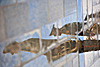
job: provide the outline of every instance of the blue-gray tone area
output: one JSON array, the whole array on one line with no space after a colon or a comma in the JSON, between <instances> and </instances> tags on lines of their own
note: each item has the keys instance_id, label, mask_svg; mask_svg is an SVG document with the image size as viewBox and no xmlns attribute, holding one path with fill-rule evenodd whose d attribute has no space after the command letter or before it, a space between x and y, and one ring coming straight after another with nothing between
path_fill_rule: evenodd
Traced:
<instances>
[{"instance_id":1,"label":"blue-gray tone area","mask_svg":"<svg viewBox=\"0 0 100 67\"><path fill-rule=\"evenodd\" d=\"M40 27L46 24L47 24L48 20L48 13L47 6L48 8L47 1L48 0L41 0L43 1L39 0L31 0L33 1L29 2L29 6L30 20L30 24L31 30L35 28L38 28L40 25Z\"/></svg>"},{"instance_id":2,"label":"blue-gray tone area","mask_svg":"<svg viewBox=\"0 0 100 67\"><path fill-rule=\"evenodd\" d=\"M15 4L16 2L16 0L0 0L0 6L6 5Z\"/></svg>"},{"instance_id":3,"label":"blue-gray tone area","mask_svg":"<svg viewBox=\"0 0 100 67\"><path fill-rule=\"evenodd\" d=\"M64 25L68 23L77 22L79 21L80 22L82 21L80 15L81 17L81 0L78 0L77 10L76 10L76 6L75 8L72 9L74 10L69 10L71 14L72 12L70 11L77 11L78 11L78 15L77 13L73 14L70 16L65 17L54 21L54 22L48 24L48 7L47 0L30 0L32 1L22 0L0 0L0 5L2 6L6 5L15 4L16 2L17 1L18 3L23 2L28 2L28 3L16 5L14 6L4 8L5 17L6 21L5 19L6 30L7 28L6 33L7 37L9 38L14 36L21 32L23 33L26 32L33 30L37 28L40 28L42 37L42 39L57 39L57 37L55 36L49 36L50 33L52 29L53 24L55 24L55 27L57 27L56 25L58 22L58 27L60 28ZM21 60L21 62L24 62L34 57L37 54L35 54L28 52L21 51L21 58L20 60L19 55L17 54L11 55L10 53L4 54L2 53L6 43L5 44L4 42L0 44L0 67L12 67L18 64L20 61ZM47 57L43 55L38 58L25 65L24 67L46 67L50 66L50 65L47 60L46 58ZM16 41L22 41L26 40L30 38L39 38L39 34L36 32L32 35L28 35L26 36L22 35L19 40L17 38L15 39ZM68 15L69 14L67 10L70 7L64 7L66 8L65 11L65 15ZM62 38L68 36L63 34L58 38ZM15 22L16 23L19 22L18 24L14 26L14 28L10 27L13 26ZM81 41L83 38L84 37L80 37ZM77 18L77 14L78 16L78 21ZM66 2L69 0L65 0ZM75 6L74 1L73 4ZM22 30L23 28L23 32ZM15 30L16 29L18 30Z\"/></svg>"},{"instance_id":4,"label":"blue-gray tone area","mask_svg":"<svg viewBox=\"0 0 100 67\"><path fill-rule=\"evenodd\" d=\"M29 23L29 13L28 9L29 11L28 4L18 4L20 5L16 5L4 8L5 18L6 32L7 38L14 37L12 36L17 36L19 34L24 34L22 33L26 32L30 30Z\"/></svg>"}]
</instances>

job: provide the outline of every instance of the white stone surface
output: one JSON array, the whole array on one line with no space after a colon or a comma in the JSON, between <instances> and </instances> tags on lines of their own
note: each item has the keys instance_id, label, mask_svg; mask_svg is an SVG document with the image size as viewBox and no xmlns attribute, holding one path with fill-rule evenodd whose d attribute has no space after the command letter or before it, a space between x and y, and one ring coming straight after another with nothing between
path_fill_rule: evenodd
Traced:
<instances>
[{"instance_id":1,"label":"white stone surface","mask_svg":"<svg viewBox=\"0 0 100 67\"><path fill-rule=\"evenodd\" d=\"M79 56L79 62L80 60L79 64L80 62L80 67L85 67L85 61L84 56L85 58L84 53L80 53Z\"/></svg>"},{"instance_id":2,"label":"white stone surface","mask_svg":"<svg viewBox=\"0 0 100 67\"><path fill-rule=\"evenodd\" d=\"M65 67L73 67L72 62L73 64L73 60L70 61L63 66Z\"/></svg>"},{"instance_id":3,"label":"white stone surface","mask_svg":"<svg viewBox=\"0 0 100 67\"><path fill-rule=\"evenodd\" d=\"M93 56L94 62L97 60L98 60L99 56L99 51L93 51L93 54L94 58Z\"/></svg>"},{"instance_id":4,"label":"white stone surface","mask_svg":"<svg viewBox=\"0 0 100 67\"><path fill-rule=\"evenodd\" d=\"M85 61L85 67L88 67L93 64L93 52L85 52L85 59L84 57Z\"/></svg>"},{"instance_id":5,"label":"white stone surface","mask_svg":"<svg viewBox=\"0 0 100 67\"><path fill-rule=\"evenodd\" d=\"M73 63L72 66L74 67L78 67L79 66L78 57L78 56L73 59Z\"/></svg>"},{"instance_id":6,"label":"white stone surface","mask_svg":"<svg viewBox=\"0 0 100 67\"><path fill-rule=\"evenodd\" d=\"M100 67L100 57L99 60L98 58L96 62L94 62L94 64L90 67Z\"/></svg>"}]
</instances>

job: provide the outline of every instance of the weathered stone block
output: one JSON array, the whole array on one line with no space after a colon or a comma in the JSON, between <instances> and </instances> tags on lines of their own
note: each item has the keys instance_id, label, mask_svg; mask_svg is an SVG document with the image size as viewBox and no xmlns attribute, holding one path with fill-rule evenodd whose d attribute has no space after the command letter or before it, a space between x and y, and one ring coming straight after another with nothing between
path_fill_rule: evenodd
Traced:
<instances>
[{"instance_id":1,"label":"weathered stone block","mask_svg":"<svg viewBox=\"0 0 100 67\"><path fill-rule=\"evenodd\" d=\"M8 5L16 3L17 0L0 0L0 5Z\"/></svg>"},{"instance_id":2,"label":"weathered stone block","mask_svg":"<svg viewBox=\"0 0 100 67\"><path fill-rule=\"evenodd\" d=\"M73 61L73 65L72 63L73 66L71 67L78 67L79 63L78 62L78 56L74 58Z\"/></svg>"},{"instance_id":3,"label":"weathered stone block","mask_svg":"<svg viewBox=\"0 0 100 67\"><path fill-rule=\"evenodd\" d=\"M17 0L18 3L23 2L27 2L32 0Z\"/></svg>"},{"instance_id":4,"label":"weathered stone block","mask_svg":"<svg viewBox=\"0 0 100 67\"><path fill-rule=\"evenodd\" d=\"M30 21L31 29L34 29L39 28L44 25L48 23L48 12L47 8L48 8L47 4L47 0L33 0L29 2L29 6L30 16Z\"/></svg>"},{"instance_id":5,"label":"weathered stone block","mask_svg":"<svg viewBox=\"0 0 100 67\"><path fill-rule=\"evenodd\" d=\"M49 7L48 5L48 11L49 9L48 14L49 22L50 22L54 21L63 17L63 0L48 0L49 4L48 2Z\"/></svg>"},{"instance_id":6,"label":"weathered stone block","mask_svg":"<svg viewBox=\"0 0 100 67\"><path fill-rule=\"evenodd\" d=\"M30 30L29 25L29 11L28 4L26 3L22 4L20 4L12 6L6 7L4 8L5 18L6 32L8 38L21 34L22 34Z\"/></svg>"},{"instance_id":7,"label":"weathered stone block","mask_svg":"<svg viewBox=\"0 0 100 67\"><path fill-rule=\"evenodd\" d=\"M5 24L3 14L2 8L0 8L0 42L4 40L6 36L5 33Z\"/></svg>"},{"instance_id":8,"label":"weathered stone block","mask_svg":"<svg viewBox=\"0 0 100 67\"><path fill-rule=\"evenodd\" d=\"M85 67L88 67L92 65L93 63L93 52L86 52L85 54L84 52L85 58Z\"/></svg>"},{"instance_id":9,"label":"weathered stone block","mask_svg":"<svg viewBox=\"0 0 100 67\"><path fill-rule=\"evenodd\" d=\"M65 10L65 15L66 17L69 13L70 14L74 12L76 12L77 4L76 6L77 1L75 0L65 0L64 4Z\"/></svg>"}]
</instances>

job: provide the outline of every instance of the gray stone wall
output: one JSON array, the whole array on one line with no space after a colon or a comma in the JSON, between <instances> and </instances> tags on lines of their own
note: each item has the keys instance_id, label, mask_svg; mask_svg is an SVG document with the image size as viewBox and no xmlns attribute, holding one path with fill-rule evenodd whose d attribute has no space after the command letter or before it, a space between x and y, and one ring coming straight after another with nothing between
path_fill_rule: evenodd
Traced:
<instances>
[{"instance_id":1,"label":"gray stone wall","mask_svg":"<svg viewBox=\"0 0 100 67\"><path fill-rule=\"evenodd\" d=\"M22 35L25 33L26 33L35 29L40 28L45 25L52 22L56 21L58 19L62 18L64 14L63 13L63 0L58 0L60 1L56 0L8 0L10 1L6 0L0 0L0 42L1 42L7 39L10 39L17 36Z\"/></svg>"},{"instance_id":2,"label":"gray stone wall","mask_svg":"<svg viewBox=\"0 0 100 67\"><path fill-rule=\"evenodd\" d=\"M6 35L5 32L5 25L3 12L2 8L0 8L0 42L4 40L5 40Z\"/></svg>"}]
</instances>

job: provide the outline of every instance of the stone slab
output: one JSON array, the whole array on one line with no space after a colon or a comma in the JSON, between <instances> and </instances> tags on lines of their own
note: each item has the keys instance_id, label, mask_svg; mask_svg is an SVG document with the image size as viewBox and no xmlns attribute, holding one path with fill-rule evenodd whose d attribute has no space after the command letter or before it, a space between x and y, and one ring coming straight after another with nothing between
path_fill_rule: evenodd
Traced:
<instances>
[{"instance_id":1,"label":"stone slab","mask_svg":"<svg viewBox=\"0 0 100 67\"><path fill-rule=\"evenodd\" d=\"M3 9L1 7L0 9L0 42L4 40L5 40L6 35L5 32L5 25L3 13Z\"/></svg>"},{"instance_id":2,"label":"stone slab","mask_svg":"<svg viewBox=\"0 0 100 67\"><path fill-rule=\"evenodd\" d=\"M21 34L22 34L30 30L29 24L30 26L29 21L29 8L27 3L23 3L25 4L20 4L12 6L5 7L4 10L5 18L6 32L7 38L13 37L18 35Z\"/></svg>"},{"instance_id":3,"label":"stone slab","mask_svg":"<svg viewBox=\"0 0 100 67\"><path fill-rule=\"evenodd\" d=\"M16 2L16 0L0 0L0 6L6 5L15 4Z\"/></svg>"},{"instance_id":4,"label":"stone slab","mask_svg":"<svg viewBox=\"0 0 100 67\"><path fill-rule=\"evenodd\" d=\"M77 5L76 4L76 0L65 0L64 4L65 10L65 16L66 16L72 13L76 12Z\"/></svg>"},{"instance_id":5,"label":"stone slab","mask_svg":"<svg viewBox=\"0 0 100 67\"><path fill-rule=\"evenodd\" d=\"M85 59L85 67L88 67L92 65L93 63L93 51L89 52L85 52L85 57L84 55Z\"/></svg>"},{"instance_id":6,"label":"stone slab","mask_svg":"<svg viewBox=\"0 0 100 67\"><path fill-rule=\"evenodd\" d=\"M42 27L43 26L47 24L48 24L48 11L47 0L33 0L29 2L29 6L30 18L30 24L31 30Z\"/></svg>"},{"instance_id":7,"label":"stone slab","mask_svg":"<svg viewBox=\"0 0 100 67\"><path fill-rule=\"evenodd\" d=\"M55 21L56 20L62 18L64 14L63 13L63 0L48 0L48 14L49 22Z\"/></svg>"}]
</instances>

